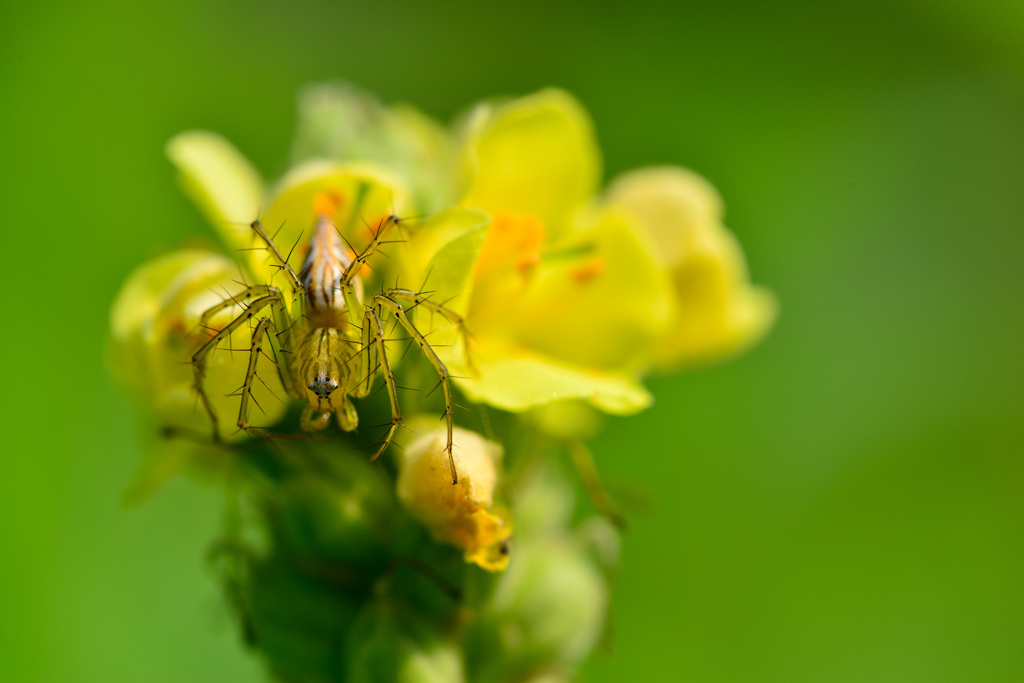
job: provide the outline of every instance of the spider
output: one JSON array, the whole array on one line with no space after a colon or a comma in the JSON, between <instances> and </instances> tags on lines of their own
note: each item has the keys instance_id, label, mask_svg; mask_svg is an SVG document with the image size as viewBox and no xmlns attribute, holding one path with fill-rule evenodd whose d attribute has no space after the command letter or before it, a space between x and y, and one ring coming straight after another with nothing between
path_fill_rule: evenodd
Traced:
<instances>
[{"instance_id":1,"label":"spider","mask_svg":"<svg viewBox=\"0 0 1024 683\"><path fill-rule=\"evenodd\" d=\"M249 324L252 330L247 371L241 388L237 426L250 434L266 434L248 423L251 392L265 341L280 350L276 364L285 391L295 399L307 401L300 419L301 429L311 432L327 428L333 415L342 431L353 431L358 425L358 414L350 398L366 398L379 375L383 377L390 403L392 418L382 442L370 460L375 462L391 443L402 420L393 373L385 341L383 319L389 316L405 329L439 375L444 399L447 428L446 448L453 484L459 482L452 453L453 407L449 372L431 345L407 315L414 306L422 306L444 317L466 335L463 317L417 292L394 287L367 298L360 273L389 231L399 226L400 219L393 215L380 220L368 245L355 253L331 219L327 207L316 215L305 261L298 275L258 219L250 227L266 246L276 267L282 270L296 298L290 310L280 289L272 285L253 285L202 312L199 327L208 329L211 318L231 308L242 307L242 312L206 340L192 356L194 383L200 401L212 422L214 439L219 439L217 416L204 386L205 365L211 352L241 326ZM320 200L314 205L330 207L330 200ZM271 317L257 315L269 307Z\"/></svg>"}]
</instances>

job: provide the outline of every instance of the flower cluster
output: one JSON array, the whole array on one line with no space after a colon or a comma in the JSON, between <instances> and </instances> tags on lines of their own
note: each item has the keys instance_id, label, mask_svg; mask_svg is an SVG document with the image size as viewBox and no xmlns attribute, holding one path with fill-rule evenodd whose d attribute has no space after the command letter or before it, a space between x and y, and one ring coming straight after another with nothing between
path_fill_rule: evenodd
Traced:
<instances>
[{"instance_id":1,"label":"flower cluster","mask_svg":"<svg viewBox=\"0 0 1024 683\"><path fill-rule=\"evenodd\" d=\"M126 391L142 408L151 454L130 493L141 498L182 470L230 480L239 507L212 556L245 633L281 680L511 681L567 679L601 637L619 534L600 514L575 523L573 481L581 479L600 510L604 495L590 470L575 475L559 464L558 451L583 452L594 411L622 416L651 405L643 376L732 355L757 342L773 324L776 308L772 294L749 283L741 247L722 223L722 203L709 182L682 168L653 168L625 174L602 192L600 154L589 117L575 99L558 89L475 107L449 131L408 107L387 107L345 86L327 85L304 92L290 169L269 187L245 158L220 136L205 132L182 133L167 145L186 192L214 227L233 259L215 251L181 250L144 265L129 278L112 310L111 366ZM356 393L336 431L305 439L296 412L287 327L303 319L306 291L295 284L311 249L311 225L330 223L348 249L339 262L360 265L347 303L386 313L368 292L413 291L415 304L389 309L428 355L401 354L402 340L353 335L369 382L382 373L392 404ZM377 419L399 421L396 455L374 467L361 452ZM430 388L432 371L452 379L458 401L483 407L456 415L454 431L435 426L438 415L451 420L452 400L397 388ZM247 429L219 434L211 418L238 414ZM207 341L214 347L197 368L187 360ZM261 309L248 296L256 290L278 297ZM400 232L389 245L378 232L391 220ZM261 430L248 430L247 409L257 414ZM271 237L263 237L249 224L257 216ZM196 410L199 382L207 410Z\"/></svg>"}]
</instances>

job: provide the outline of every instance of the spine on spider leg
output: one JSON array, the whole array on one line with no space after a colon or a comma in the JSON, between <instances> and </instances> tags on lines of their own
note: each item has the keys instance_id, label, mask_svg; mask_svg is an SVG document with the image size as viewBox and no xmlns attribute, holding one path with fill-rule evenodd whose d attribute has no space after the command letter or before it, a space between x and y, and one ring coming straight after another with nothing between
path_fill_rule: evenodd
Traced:
<instances>
[{"instance_id":1,"label":"spine on spider leg","mask_svg":"<svg viewBox=\"0 0 1024 683\"><path fill-rule=\"evenodd\" d=\"M264 336L272 320L265 318L260 320L253 332L246 375L240 393L240 406L238 415L237 426L244 431L248 431L250 426L248 419L249 403L251 399L263 411L252 395L253 382L258 379L257 368L263 348Z\"/></svg>"},{"instance_id":2,"label":"spine on spider leg","mask_svg":"<svg viewBox=\"0 0 1024 683\"><path fill-rule=\"evenodd\" d=\"M251 227L254 231L267 246L277 263L286 273L288 277L288 282L294 295L302 292L302 283L289 264L289 257L284 255L276 244L271 236L265 230L259 220L252 221Z\"/></svg>"}]
</instances>

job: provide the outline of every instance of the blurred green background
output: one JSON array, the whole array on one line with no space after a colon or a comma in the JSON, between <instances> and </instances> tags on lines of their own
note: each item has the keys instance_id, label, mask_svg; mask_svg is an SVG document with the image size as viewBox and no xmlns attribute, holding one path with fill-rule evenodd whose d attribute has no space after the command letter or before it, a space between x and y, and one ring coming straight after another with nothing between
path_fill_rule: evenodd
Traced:
<instances>
[{"instance_id":1,"label":"blurred green background","mask_svg":"<svg viewBox=\"0 0 1024 683\"><path fill-rule=\"evenodd\" d=\"M782 303L781 322L765 344L737 362L649 382L659 403L641 416L611 421L594 449L612 490L644 493L650 508L634 516L615 602L612 649L584 670L586 681L1021 681L1024 672L1024 5L964 1L664 3L365 3L187 1L135 4L95 1L0 5L0 139L5 253L0 460L0 681L261 681L259 665L244 654L202 560L220 514L217 492L180 480L138 509L123 509L118 500L140 459L133 411L112 387L103 363L108 308L122 279L141 261L210 231L176 188L161 146L182 128L201 127L223 132L270 177L282 171L300 85L341 76L392 101L405 100L444 120L478 98L557 85L573 91L593 113L609 175L655 162L688 165L708 177L725 196L729 223L746 247L754 279L775 289Z\"/></svg>"}]
</instances>

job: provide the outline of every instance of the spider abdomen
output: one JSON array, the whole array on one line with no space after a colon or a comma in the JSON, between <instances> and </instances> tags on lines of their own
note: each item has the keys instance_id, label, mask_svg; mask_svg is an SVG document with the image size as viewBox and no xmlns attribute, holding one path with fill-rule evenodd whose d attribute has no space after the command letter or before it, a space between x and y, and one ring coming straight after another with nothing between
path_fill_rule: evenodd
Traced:
<instances>
[{"instance_id":1,"label":"spider abdomen","mask_svg":"<svg viewBox=\"0 0 1024 683\"><path fill-rule=\"evenodd\" d=\"M346 303L340 288L341 279L351 262L339 233L330 219L325 214L318 217L309 246L309 251L300 274L307 302L307 312L313 319L313 327L341 327L339 323L345 319Z\"/></svg>"}]
</instances>

